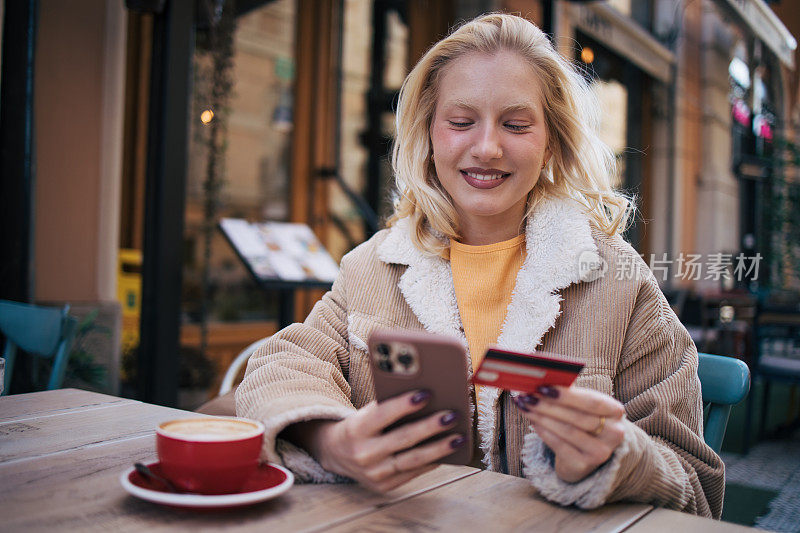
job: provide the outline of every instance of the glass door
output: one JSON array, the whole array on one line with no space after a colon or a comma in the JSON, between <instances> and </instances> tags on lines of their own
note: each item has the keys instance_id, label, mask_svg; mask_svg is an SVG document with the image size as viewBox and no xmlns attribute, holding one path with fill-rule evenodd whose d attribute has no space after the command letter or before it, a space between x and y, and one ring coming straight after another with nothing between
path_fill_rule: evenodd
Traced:
<instances>
[{"instance_id":1,"label":"glass door","mask_svg":"<svg viewBox=\"0 0 800 533\"><path fill-rule=\"evenodd\" d=\"M289 217L289 168L293 122L292 95L295 65L294 55L297 2L293 0L275 0L248 5L246 12L229 13L231 2L217 3L213 14L201 12L196 34L186 190L180 345L181 349L181 368L180 407L192 409L217 393L223 373L242 348L276 330L277 296L259 287L217 226L223 218L245 219L249 221L286 221Z\"/></svg>"}]
</instances>

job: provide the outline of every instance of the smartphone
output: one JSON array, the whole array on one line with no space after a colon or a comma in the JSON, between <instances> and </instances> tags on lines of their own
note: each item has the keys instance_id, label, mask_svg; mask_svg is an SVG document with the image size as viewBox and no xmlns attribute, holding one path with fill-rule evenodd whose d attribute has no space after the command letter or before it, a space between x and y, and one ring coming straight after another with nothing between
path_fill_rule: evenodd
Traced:
<instances>
[{"instance_id":1,"label":"smartphone","mask_svg":"<svg viewBox=\"0 0 800 533\"><path fill-rule=\"evenodd\" d=\"M379 402L415 389L426 389L432 392L432 397L423 409L404 418L386 429L387 432L399 425L421 419L441 410L452 410L458 413L457 425L451 430L436 435L421 444L437 440L447 434L458 433L466 437L467 443L438 462L443 463L465 465L470 463L473 449L466 353L461 343L456 339L420 331L400 330L378 330L371 335L368 342L376 398Z\"/></svg>"},{"instance_id":2,"label":"smartphone","mask_svg":"<svg viewBox=\"0 0 800 533\"><path fill-rule=\"evenodd\" d=\"M535 392L539 386L548 385L570 386L584 367L583 363L555 354L544 352L529 354L509 351L496 348L490 348L472 378L473 384L493 386L507 390L529 393Z\"/></svg>"}]
</instances>

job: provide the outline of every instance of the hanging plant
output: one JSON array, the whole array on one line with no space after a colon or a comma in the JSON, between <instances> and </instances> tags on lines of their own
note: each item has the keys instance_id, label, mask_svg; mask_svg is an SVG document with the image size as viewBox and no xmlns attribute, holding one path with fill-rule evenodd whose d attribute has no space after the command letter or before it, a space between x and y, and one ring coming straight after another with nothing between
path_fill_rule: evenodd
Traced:
<instances>
[{"instance_id":1,"label":"hanging plant","mask_svg":"<svg viewBox=\"0 0 800 533\"><path fill-rule=\"evenodd\" d=\"M764 257L767 267L768 285L770 289L800 291L800 215L797 210L800 200L800 145L786 139L776 139L771 163L772 171L764 189L763 228L764 234L761 241L765 243Z\"/></svg>"},{"instance_id":2,"label":"hanging plant","mask_svg":"<svg viewBox=\"0 0 800 533\"><path fill-rule=\"evenodd\" d=\"M99 308L93 308L78 323L65 370L63 387L87 385L97 389L103 389L108 384L106 367L96 361L94 356L97 352L97 336L110 338L112 333L110 328L98 323ZM33 377L32 390L44 390L52 370L53 360L35 358L33 362Z\"/></svg>"},{"instance_id":3,"label":"hanging plant","mask_svg":"<svg viewBox=\"0 0 800 533\"><path fill-rule=\"evenodd\" d=\"M233 85L232 71L233 63L233 37L235 29L235 8L233 0L207 0L201 2L202 14L207 24L198 27L195 61L195 112L193 116L202 123L196 128L199 144L205 148L205 175L203 181L203 218L201 231L203 251L200 301L201 353L205 354L207 346L209 305L211 298L211 281L210 277L211 243L217 224L218 213L221 201L220 195L225 175L225 155L227 147L227 121L229 113L229 102Z\"/></svg>"}]
</instances>

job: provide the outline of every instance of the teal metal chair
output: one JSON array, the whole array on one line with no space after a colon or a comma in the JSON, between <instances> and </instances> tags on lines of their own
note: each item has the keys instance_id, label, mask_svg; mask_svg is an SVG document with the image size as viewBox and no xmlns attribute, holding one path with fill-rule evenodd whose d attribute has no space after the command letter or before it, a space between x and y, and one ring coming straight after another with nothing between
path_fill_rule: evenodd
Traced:
<instances>
[{"instance_id":1,"label":"teal metal chair","mask_svg":"<svg viewBox=\"0 0 800 533\"><path fill-rule=\"evenodd\" d=\"M719 453L725 432L732 406L740 402L746 397L750 387L750 374L748 366L741 360L731 357L699 353L699 360L698 373L702 389L702 397L704 404L707 408L706 419L704 426L704 435L705 441L715 452Z\"/></svg>"},{"instance_id":2,"label":"teal metal chair","mask_svg":"<svg viewBox=\"0 0 800 533\"><path fill-rule=\"evenodd\" d=\"M5 359L5 370L3 395L8 395L18 348L35 357L53 359L52 368L47 385L47 390L60 388L63 382L72 343L77 330L77 319L68 315L69 304L62 309L45 307L4 300L0 300L0 329L7 339L3 355Z\"/></svg>"}]
</instances>

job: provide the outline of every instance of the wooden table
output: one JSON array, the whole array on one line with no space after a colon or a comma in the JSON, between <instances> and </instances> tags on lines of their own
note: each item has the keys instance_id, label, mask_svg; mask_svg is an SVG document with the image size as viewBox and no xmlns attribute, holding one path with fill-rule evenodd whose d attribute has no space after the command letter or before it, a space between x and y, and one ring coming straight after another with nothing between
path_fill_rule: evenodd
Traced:
<instances>
[{"instance_id":1,"label":"wooden table","mask_svg":"<svg viewBox=\"0 0 800 533\"><path fill-rule=\"evenodd\" d=\"M80 530L87 531L237 530L242 531L476 531L534 530L539 531L650 531L678 525L683 533L737 527L640 504L612 504L590 512L545 503L525 479L464 467L442 466L386 495L376 495L356 485L296 485L280 497L253 506L224 511L196 511L167 508L128 496L119 483L119 474L135 462L156 460L154 427L162 421L190 414L184 411L73 389L0 397L0 531Z\"/></svg>"}]
</instances>

